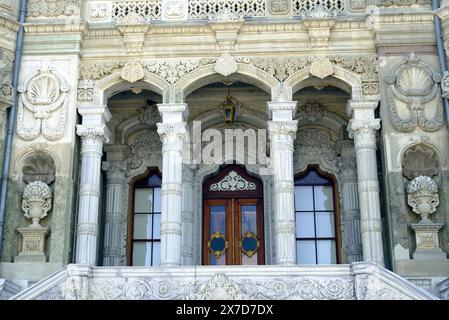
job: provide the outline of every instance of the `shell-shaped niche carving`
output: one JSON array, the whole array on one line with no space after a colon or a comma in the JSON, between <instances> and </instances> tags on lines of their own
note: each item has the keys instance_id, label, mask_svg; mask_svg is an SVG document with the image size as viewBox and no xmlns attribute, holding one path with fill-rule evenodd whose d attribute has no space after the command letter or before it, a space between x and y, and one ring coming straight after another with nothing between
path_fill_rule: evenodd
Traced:
<instances>
[{"instance_id":1,"label":"shell-shaped niche carving","mask_svg":"<svg viewBox=\"0 0 449 320\"><path fill-rule=\"evenodd\" d=\"M418 65L414 65L403 69L398 72L397 78L396 82L398 87L402 93L408 96L425 96L431 93L432 88L434 83L431 74L424 68Z\"/></svg>"},{"instance_id":2,"label":"shell-shaped niche carving","mask_svg":"<svg viewBox=\"0 0 449 320\"><path fill-rule=\"evenodd\" d=\"M402 164L403 168L403 175L411 180L419 176L427 176L432 177L438 174L439 170L439 163L436 152L432 148L425 145L420 144L414 146L410 148L405 152Z\"/></svg>"},{"instance_id":3,"label":"shell-shaped niche carving","mask_svg":"<svg viewBox=\"0 0 449 320\"><path fill-rule=\"evenodd\" d=\"M28 90L27 94L29 99L31 103L38 105L47 105L51 104L55 102L59 95L59 90L60 90L58 82L52 77L48 75L40 75L30 81Z\"/></svg>"},{"instance_id":4,"label":"shell-shaped niche carving","mask_svg":"<svg viewBox=\"0 0 449 320\"><path fill-rule=\"evenodd\" d=\"M55 179L55 166L53 158L49 155L45 153L41 152L35 152L27 157L24 162L22 170L23 176L23 180L28 183L37 181L41 181L48 185L52 183Z\"/></svg>"}]
</instances>

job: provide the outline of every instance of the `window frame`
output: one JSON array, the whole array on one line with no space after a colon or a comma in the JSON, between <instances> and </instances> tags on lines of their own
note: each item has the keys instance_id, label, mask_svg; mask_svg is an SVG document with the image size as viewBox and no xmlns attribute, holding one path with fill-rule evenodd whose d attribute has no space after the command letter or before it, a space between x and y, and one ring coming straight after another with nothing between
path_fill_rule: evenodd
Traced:
<instances>
[{"instance_id":1,"label":"window frame","mask_svg":"<svg viewBox=\"0 0 449 320\"><path fill-rule=\"evenodd\" d=\"M336 258L336 264L340 264L342 260L341 253L341 239L340 234L341 230L340 225L340 199L338 187L338 182L335 176L332 174L322 171L318 165L312 164L314 165L308 165L305 170L294 175L294 191L297 186L332 186L333 196L334 227L334 237L317 237L316 228L316 212L328 212L331 210L315 210L315 203L314 205L313 211L307 211L314 213L314 230L315 238L306 237L308 238L298 238L295 231L295 251L298 240L313 240L315 243L315 258L316 264L312 265L318 265L318 257L317 240L335 240ZM307 176L311 171L315 171L318 175L320 177L327 180L331 180L329 184L298 184L297 181ZM297 212L307 212L305 211L296 211L296 202L294 202L295 222L296 227L296 218ZM299 264L297 252L296 253L296 264Z\"/></svg>"},{"instance_id":2,"label":"window frame","mask_svg":"<svg viewBox=\"0 0 449 320\"><path fill-rule=\"evenodd\" d=\"M136 189L146 189L153 188L153 200L154 198L154 188L162 188L162 174L158 168L148 168L145 172L132 178L130 185L129 196L129 206L128 221L129 221L127 230L128 232L127 250L128 254L127 257L127 266L133 266L133 247L134 242L161 242L160 238L156 240L152 239L141 239L135 240L134 237L135 196ZM137 185L155 175L157 175L161 181L161 186ZM154 217L152 217L152 223L154 223ZM153 263L153 256L151 259L151 263ZM162 212L157 213L162 215ZM138 213L141 214L146 214L144 213ZM154 207L154 200L153 205ZM162 200L161 205L162 207ZM153 231L153 225L152 228Z\"/></svg>"}]
</instances>

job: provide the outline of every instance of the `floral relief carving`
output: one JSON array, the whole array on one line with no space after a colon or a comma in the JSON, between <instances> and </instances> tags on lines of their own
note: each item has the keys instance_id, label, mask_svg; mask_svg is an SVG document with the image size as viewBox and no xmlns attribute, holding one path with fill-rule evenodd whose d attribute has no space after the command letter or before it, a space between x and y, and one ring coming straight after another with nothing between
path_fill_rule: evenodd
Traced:
<instances>
[{"instance_id":1,"label":"floral relief carving","mask_svg":"<svg viewBox=\"0 0 449 320\"><path fill-rule=\"evenodd\" d=\"M27 16L36 17L43 16L48 17L77 15L80 11L80 0L29 0L27 5Z\"/></svg>"},{"instance_id":2,"label":"floral relief carving","mask_svg":"<svg viewBox=\"0 0 449 320\"><path fill-rule=\"evenodd\" d=\"M226 76L231 74L237 72L239 64L246 64L251 65L266 72L281 82L282 82L297 72L311 66L311 74L320 78L324 78L333 74L336 66L346 69L361 76L363 94L370 95L379 93L377 56L340 56L318 57L311 56L307 57L287 58L283 57L267 58L234 57L226 53L219 57L194 58L186 59L172 59L139 61L135 62L141 64L145 71L159 76L165 80L170 84L176 84L181 78L203 66L215 64L214 68L217 73ZM122 61L110 61L108 62L98 63L86 62L82 63L80 69L80 80L98 80L121 69L128 62Z\"/></svg>"},{"instance_id":3,"label":"floral relief carving","mask_svg":"<svg viewBox=\"0 0 449 320\"><path fill-rule=\"evenodd\" d=\"M144 78L145 75L143 67L141 63L137 62L133 61L135 62L130 62L125 64L121 72L121 78L131 83L133 83Z\"/></svg>"},{"instance_id":4,"label":"floral relief carving","mask_svg":"<svg viewBox=\"0 0 449 320\"><path fill-rule=\"evenodd\" d=\"M78 101L92 101L93 99L93 95L94 81L92 80L80 80L78 84L77 94L78 96Z\"/></svg>"},{"instance_id":5,"label":"floral relief carving","mask_svg":"<svg viewBox=\"0 0 449 320\"><path fill-rule=\"evenodd\" d=\"M53 72L51 67L47 65L42 65L37 72L22 85L17 89L20 95L18 105L17 128L17 132L20 137L25 140L32 140L36 138L41 134L47 139L52 141L60 139L63 135L65 130L69 87L65 81L59 76ZM32 126L26 126L28 124Z\"/></svg>"},{"instance_id":6,"label":"floral relief carving","mask_svg":"<svg viewBox=\"0 0 449 320\"><path fill-rule=\"evenodd\" d=\"M12 75L13 63L14 57L12 53L7 52L3 50L0 50L0 97L10 100L12 96Z\"/></svg>"},{"instance_id":7,"label":"floral relief carving","mask_svg":"<svg viewBox=\"0 0 449 320\"><path fill-rule=\"evenodd\" d=\"M210 191L231 191L252 190L256 190L256 184L248 181L242 177L235 171L230 171L221 181L215 183L210 186Z\"/></svg>"},{"instance_id":8,"label":"floral relief carving","mask_svg":"<svg viewBox=\"0 0 449 320\"><path fill-rule=\"evenodd\" d=\"M162 147L160 138L157 132L153 129L154 130L147 130L136 137L134 141L130 146L131 151L126 161L130 169L134 169L139 167L145 160L155 159L159 159L161 152L161 147Z\"/></svg>"},{"instance_id":9,"label":"floral relief carving","mask_svg":"<svg viewBox=\"0 0 449 320\"><path fill-rule=\"evenodd\" d=\"M309 164L314 163L318 163L325 169L335 172L337 171L336 166L337 156L335 146L335 142L332 141L329 133L323 130L312 128L308 128L298 131L296 139L294 143L295 153L294 159L301 168L305 167Z\"/></svg>"},{"instance_id":10,"label":"floral relief carving","mask_svg":"<svg viewBox=\"0 0 449 320\"><path fill-rule=\"evenodd\" d=\"M432 118L428 119L425 113L426 105L430 102L437 96L438 88L438 84L441 80L441 76L423 62L413 53L397 66L389 75L386 79L388 85L387 92L388 103L391 115L391 122L393 127L397 130L405 133L412 132L418 126L423 130L429 132L433 132L440 129L443 124L443 110L439 103L435 103L436 109L435 115ZM401 118L397 101L399 101L406 105L408 116Z\"/></svg>"},{"instance_id":11,"label":"floral relief carving","mask_svg":"<svg viewBox=\"0 0 449 320\"><path fill-rule=\"evenodd\" d=\"M304 119L311 122L315 122L321 119L322 119L325 114L325 108L319 103L315 101L309 101L298 108L298 120L300 120Z\"/></svg>"}]
</instances>

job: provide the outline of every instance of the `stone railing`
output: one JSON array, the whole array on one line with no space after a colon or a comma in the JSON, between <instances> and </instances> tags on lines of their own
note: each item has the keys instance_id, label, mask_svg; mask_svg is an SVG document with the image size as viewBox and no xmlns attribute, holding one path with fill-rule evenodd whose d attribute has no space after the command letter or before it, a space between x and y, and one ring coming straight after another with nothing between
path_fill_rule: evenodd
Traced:
<instances>
[{"instance_id":1,"label":"stone railing","mask_svg":"<svg viewBox=\"0 0 449 320\"><path fill-rule=\"evenodd\" d=\"M386 300L395 299L418 300L435 300L434 296L397 275L371 262L359 262L348 265L292 266L206 266L168 268L156 267L94 267L83 265L68 265L58 272L46 278L11 298L15 300L70 299L96 299L121 300L125 299L138 300L142 299L199 300L210 299L237 300L266 300L285 299L308 300Z\"/></svg>"},{"instance_id":2,"label":"stone railing","mask_svg":"<svg viewBox=\"0 0 449 320\"><path fill-rule=\"evenodd\" d=\"M312 18L334 17L345 13L346 3L351 0L123 0L101 1L91 0L86 3L87 21L92 22L120 22L131 15L141 21L184 21L188 20L223 21L270 17L289 18L293 17Z\"/></svg>"}]
</instances>

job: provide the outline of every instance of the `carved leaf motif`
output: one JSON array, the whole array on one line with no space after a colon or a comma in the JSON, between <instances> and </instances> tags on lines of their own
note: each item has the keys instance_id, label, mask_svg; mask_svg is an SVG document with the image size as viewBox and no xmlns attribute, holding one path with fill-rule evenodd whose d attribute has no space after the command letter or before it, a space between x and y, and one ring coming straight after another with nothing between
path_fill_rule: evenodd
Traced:
<instances>
[{"instance_id":1,"label":"carved leaf motif","mask_svg":"<svg viewBox=\"0 0 449 320\"><path fill-rule=\"evenodd\" d=\"M210 191L230 191L251 190L256 190L256 184L248 181L242 177L235 171L230 171L221 181L215 183L210 186Z\"/></svg>"}]
</instances>

